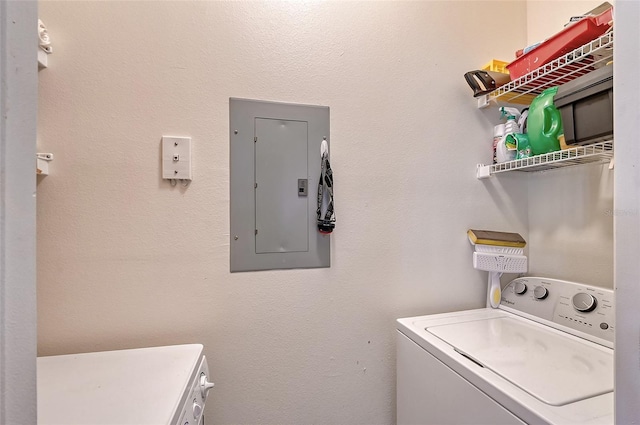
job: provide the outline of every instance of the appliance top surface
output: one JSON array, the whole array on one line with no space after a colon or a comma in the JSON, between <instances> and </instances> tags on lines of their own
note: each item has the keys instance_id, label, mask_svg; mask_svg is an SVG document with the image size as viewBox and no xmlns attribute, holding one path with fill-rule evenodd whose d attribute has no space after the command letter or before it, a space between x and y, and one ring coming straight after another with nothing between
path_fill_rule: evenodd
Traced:
<instances>
[{"instance_id":1,"label":"appliance top surface","mask_svg":"<svg viewBox=\"0 0 640 425\"><path fill-rule=\"evenodd\" d=\"M123 425L170 424L177 409L182 406L184 395L202 356L203 348L200 344L170 346L42 357L37 358L38 425L54 424L79 425L118 424Z\"/></svg>"},{"instance_id":2,"label":"appliance top surface","mask_svg":"<svg viewBox=\"0 0 640 425\"><path fill-rule=\"evenodd\" d=\"M615 326L613 291L565 281L533 277L514 279L503 291L502 303L498 309L486 308L403 318L397 320L397 330L517 416L526 423L554 424L613 424L613 330ZM588 294L596 299L589 310L584 302ZM537 299L543 293L545 298Z\"/></svg>"},{"instance_id":3,"label":"appliance top surface","mask_svg":"<svg viewBox=\"0 0 640 425\"><path fill-rule=\"evenodd\" d=\"M441 325L427 326L426 330L452 346L457 351L497 374L543 402L551 405L560 406L613 391L613 350L593 344L586 344L580 339L546 327L516 317L500 317L496 318Z\"/></svg>"},{"instance_id":4,"label":"appliance top surface","mask_svg":"<svg viewBox=\"0 0 640 425\"><path fill-rule=\"evenodd\" d=\"M598 359L604 361L604 365L598 362L596 375L605 374L606 387L613 376L613 367L610 361L614 350L603 346L543 325L500 309L484 308L477 309L397 319L397 330L483 392L510 411L526 423L562 425L579 425L614 424L613 391L561 405L554 405L541 400L559 396L567 400L581 398L580 394L564 392L569 384L558 380L548 369L559 369L558 362L552 353L556 353L555 338L547 338L550 333L572 342L558 352L564 353L563 366L570 369L563 374L573 376L590 375L589 367L593 366L593 359L582 360L589 352L596 352ZM527 385L520 382L522 375L535 374L528 367L535 367L545 374L553 376L547 383L535 381L535 375ZM464 338L459 335L452 337L461 345L458 349L444 339L460 330L467 336L479 330L485 334L472 337L468 343L456 340ZM475 350L475 344L484 336L491 342L500 342L483 352ZM509 356L523 356L548 353L546 362ZM546 391L555 385L561 385L565 390L556 390ZM578 350L579 354L574 358L572 350ZM537 328L535 332L530 332L530 327Z\"/></svg>"}]
</instances>

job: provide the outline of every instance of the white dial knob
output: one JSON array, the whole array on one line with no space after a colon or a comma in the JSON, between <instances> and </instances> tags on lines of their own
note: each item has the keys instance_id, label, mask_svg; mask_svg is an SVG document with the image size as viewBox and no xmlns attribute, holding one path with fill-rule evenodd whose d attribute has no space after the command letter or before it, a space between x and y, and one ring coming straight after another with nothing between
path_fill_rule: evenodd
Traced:
<instances>
[{"instance_id":1,"label":"white dial knob","mask_svg":"<svg viewBox=\"0 0 640 425\"><path fill-rule=\"evenodd\" d=\"M548 295L548 289L542 286L536 286L534 289L534 298L535 298L539 300L545 299Z\"/></svg>"},{"instance_id":2,"label":"white dial knob","mask_svg":"<svg viewBox=\"0 0 640 425\"><path fill-rule=\"evenodd\" d=\"M210 382L208 382L207 377L203 372L200 377L200 386L202 398L206 400L207 395L209 390L214 387L214 383Z\"/></svg>"},{"instance_id":3,"label":"white dial knob","mask_svg":"<svg viewBox=\"0 0 640 425\"><path fill-rule=\"evenodd\" d=\"M597 305L597 301L595 297L590 294L583 292L575 294L572 298L572 303L574 307L577 311L584 312L589 312L594 310Z\"/></svg>"},{"instance_id":4,"label":"white dial knob","mask_svg":"<svg viewBox=\"0 0 640 425\"><path fill-rule=\"evenodd\" d=\"M514 283L514 292L518 295L523 295L527 290L527 286L525 283L517 281L517 282Z\"/></svg>"},{"instance_id":5,"label":"white dial knob","mask_svg":"<svg viewBox=\"0 0 640 425\"><path fill-rule=\"evenodd\" d=\"M198 419L202 413L202 406L200 406L194 399L193 408L193 413L194 419Z\"/></svg>"}]
</instances>

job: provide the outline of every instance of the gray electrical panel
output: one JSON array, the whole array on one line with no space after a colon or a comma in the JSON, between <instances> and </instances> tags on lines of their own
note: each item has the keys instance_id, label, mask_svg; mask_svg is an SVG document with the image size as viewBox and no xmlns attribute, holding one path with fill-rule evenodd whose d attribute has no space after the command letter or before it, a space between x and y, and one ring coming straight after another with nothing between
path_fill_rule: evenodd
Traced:
<instances>
[{"instance_id":1,"label":"gray electrical panel","mask_svg":"<svg viewBox=\"0 0 640 425\"><path fill-rule=\"evenodd\" d=\"M319 233L316 224L316 188L320 175L320 148L323 140L329 141L329 107L303 105L230 98L230 268L232 272L277 269L330 267L330 236Z\"/></svg>"}]
</instances>

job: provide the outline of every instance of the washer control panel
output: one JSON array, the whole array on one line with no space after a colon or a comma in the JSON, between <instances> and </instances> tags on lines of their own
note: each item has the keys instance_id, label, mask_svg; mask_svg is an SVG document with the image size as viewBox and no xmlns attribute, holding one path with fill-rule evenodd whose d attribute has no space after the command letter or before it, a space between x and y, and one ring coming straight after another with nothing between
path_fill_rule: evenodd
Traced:
<instances>
[{"instance_id":1,"label":"washer control panel","mask_svg":"<svg viewBox=\"0 0 640 425\"><path fill-rule=\"evenodd\" d=\"M203 418L203 413L209 390L215 385L208 381L209 377L209 373L208 364L205 356L203 356L195 376L192 380L187 390L187 397L182 409L177 425L200 425L204 423Z\"/></svg>"},{"instance_id":2,"label":"washer control panel","mask_svg":"<svg viewBox=\"0 0 640 425\"><path fill-rule=\"evenodd\" d=\"M503 290L500 308L606 346L613 348L615 322L614 295L612 290L568 281L536 277L521 277L510 282Z\"/></svg>"}]
</instances>

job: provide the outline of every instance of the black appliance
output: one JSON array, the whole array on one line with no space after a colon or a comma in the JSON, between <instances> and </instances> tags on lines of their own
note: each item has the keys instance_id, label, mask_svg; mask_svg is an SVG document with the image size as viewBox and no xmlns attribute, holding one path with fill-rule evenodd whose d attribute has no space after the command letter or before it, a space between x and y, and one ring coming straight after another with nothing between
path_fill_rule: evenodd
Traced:
<instances>
[{"instance_id":1,"label":"black appliance","mask_svg":"<svg viewBox=\"0 0 640 425\"><path fill-rule=\"evenodd\" d=\"M555 105L561 114L564 131L565 143L569 145L583 145L613 139L613 65L608 65L586 74L560 86L554 100Z\"/></svg>"}]
</instances>

